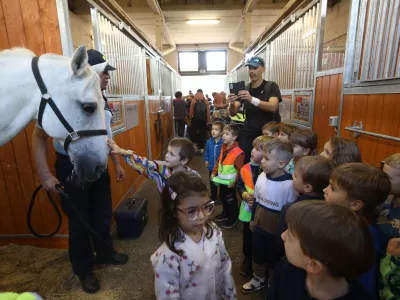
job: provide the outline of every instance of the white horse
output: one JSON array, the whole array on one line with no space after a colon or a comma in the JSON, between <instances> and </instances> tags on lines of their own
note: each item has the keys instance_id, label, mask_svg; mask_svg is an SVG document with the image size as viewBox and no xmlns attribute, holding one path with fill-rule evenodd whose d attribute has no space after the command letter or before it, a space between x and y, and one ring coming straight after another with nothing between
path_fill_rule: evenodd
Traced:
<instances>
[{"instance_id":1,"label":"white horse","mask_svg":"<svg viewBox=\"0 0 400 300\"><path fill-rule=\"evenodd\" d=\"M104 104L100 88L99 78L96 72L105 66L96 66L98 70L89 66L86 48L82 46L76 50L73 59L59 55L47 54L41 56L39 62L39 70L48 91L61 113L74 130L106 130ZM14 48L0 52L0 102L2 107L0 111L0 147L8 142L29 124L32 120L37 118L42 95L32 72L31 63L35 54L29 50L22 48ZM92 181L98 178L105 169L107 165L109 150L106 143L107 135L81 137L71 142L68 148L68 153L73 164L77 175L82 180ZM43 128L47 134L62 143L69 133L50 107L46 105L42 120ZM88 111L87 106L93 108Z\"/></svg>"}]
</instances>

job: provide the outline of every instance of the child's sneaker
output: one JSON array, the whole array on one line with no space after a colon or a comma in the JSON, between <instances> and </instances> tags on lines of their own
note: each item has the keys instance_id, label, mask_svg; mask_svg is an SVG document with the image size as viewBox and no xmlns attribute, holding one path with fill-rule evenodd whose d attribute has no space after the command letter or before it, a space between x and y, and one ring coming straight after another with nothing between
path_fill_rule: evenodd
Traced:
<instances>
[{"instance_id":1,"label":"child's sneaker","mask_svg":"<svg viewBox=\"0 0 400 300\"><path fill-rule=\"evenodd\" d=\"M265 281L265 278L258 278L258 277L254 275L250 281L246 283L242 286L242 292L245 294L251 294L263 288L267 285Z\"/></svg>"},{"instance_id":2,"label":"child's sneaker","mask_svg":"<svg viewBox=\"0 0 400 300\"><path fill-rule=\"evenodd\" d=\"M221 222L227 220L228 220L228 215L227 213L223 211L223 212L216 216L215 221L217 222Z\"/></svg>"}]
</instances>

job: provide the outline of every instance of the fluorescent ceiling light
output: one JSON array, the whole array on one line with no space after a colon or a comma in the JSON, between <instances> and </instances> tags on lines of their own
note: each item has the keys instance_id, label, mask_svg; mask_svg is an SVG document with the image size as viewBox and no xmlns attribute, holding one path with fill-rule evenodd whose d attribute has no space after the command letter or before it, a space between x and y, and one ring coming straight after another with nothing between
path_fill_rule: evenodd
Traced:
<instances>
[{"instance_id":1,"label":"fluorescent ceiling light","mask_svg":"<svg viewBox=\"0 0 400 300\"><path fill-rule=\"evenodd\" d=\"M195 25L212 24L216 24L220 23L220 20L218 19L200 19L196 20L187 20L186 23L191 25Z\"/></svg>"}]
</instances>

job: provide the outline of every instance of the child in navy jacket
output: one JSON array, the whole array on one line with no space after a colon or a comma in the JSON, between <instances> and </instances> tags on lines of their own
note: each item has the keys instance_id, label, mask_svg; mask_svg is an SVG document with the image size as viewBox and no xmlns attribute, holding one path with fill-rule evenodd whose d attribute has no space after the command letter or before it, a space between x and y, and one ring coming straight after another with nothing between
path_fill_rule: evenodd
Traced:
<instances>
[{"instance_id":1,"label":"child in navy jacket","mask_svg":"<svg viewBox=\"0 0 400 300\"><path fill-rule=\"evenodd\" d=\"M212 128L211 133L212 137L208 140L206 144L206 148L204 154L204 158L206 167L208 167L209 175L210 177L212 171L219 156L223 143L221 139L224 125L224 123L217 121L212 124ZM211 199L216 202L217 198L217 187L214 183L210 182L211 195Z\"/></svg>"}]
</instances>

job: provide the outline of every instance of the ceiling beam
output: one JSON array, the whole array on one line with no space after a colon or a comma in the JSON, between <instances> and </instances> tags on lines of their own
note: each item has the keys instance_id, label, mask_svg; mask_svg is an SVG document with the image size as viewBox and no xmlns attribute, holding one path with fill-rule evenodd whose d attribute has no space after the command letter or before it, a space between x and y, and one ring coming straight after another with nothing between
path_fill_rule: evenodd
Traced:
<instances>
[{"instance_id":1,"label":"ceiling beam","mask_svg":"<svg viewBox=\"0 0 400 300\"><path fill-rule=\"evenodd\" d=\"M233 47L233 43L236 42L238 33L243 24L243 30L244 44L246 49L250 45L251 33L251 15L258 3L258 0L247 0L241 15L238 26L229 42L229 47L233 50L237 51L241 53L244 53L244 49L239 51L237 50L240 48Z\"/></svg>"},{"instance_id":2,"label":"ceiling beam","mask_svg":"<svg viewBox=\"0 0 400 300\"><path fill-rule=\"evenodd\" d=\"M157 0L147 0L147 2L151 10L157 15L156 22L156 45L162 52L163 44L163 35L166 38L170 47L167 51L163 52L163 56L175 50L176 49L176 45L173 40L170 33L168 28L166 25L165 19L162 11L159 5Z\"/></svg>"},{"instance_id":3,"label":"ceiling beam","mask_svg":"<svg viewBox=\"0 0 400 300\"><path fill-rule=\"evenodd\" d=\"M242 2L238 1L239 2L230 4L228 8L226 4L203 4L183 5L169 4L161 5L161 9L165 12L170 11L180 11L184 12L191 11L199 11L222 10L226 11L229 10L243 10L243 6ZM285 7L285 3L256 3L257 1L252 4L253 1L249 1L250 3L245 4L251 8L247 11L253 11L254 9L271 10L280 10Z\"/></svg>"},{"instance_id":4,"label":"ceiling beam","mask_svg":"<svg viewBox=\"0 0 400 300\"><path fill-rule=\"evenodd\" d=\"M247 48L246 49L246 53L250 52L251 50L257 46L259 42L263 41L272 31L273 30L288 16L300 6L298 5L307 5L312 0L290 0L285 6L280 13L276 18L276 19L271 26L267 27L261 35Z\"/></svg>"}]
</instances>

